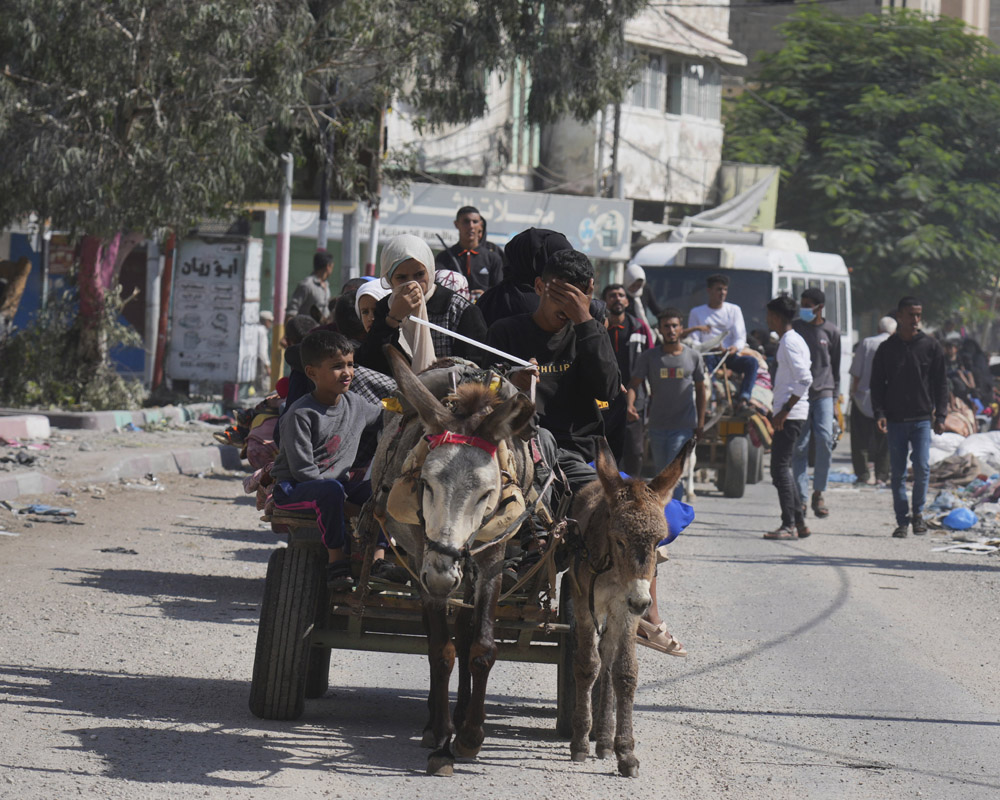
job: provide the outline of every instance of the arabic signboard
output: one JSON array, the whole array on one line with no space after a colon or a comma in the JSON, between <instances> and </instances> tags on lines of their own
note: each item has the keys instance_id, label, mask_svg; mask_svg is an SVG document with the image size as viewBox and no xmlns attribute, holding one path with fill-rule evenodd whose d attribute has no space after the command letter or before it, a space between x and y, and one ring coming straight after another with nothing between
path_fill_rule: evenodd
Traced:
<instances>
[{"instance_id":1,"label":"arabic signboard","mask_svg":"<svg viewBox=\"0 0 1000 800\"><path fill-rule=\"evenodd\" d=\"M630 256L631 201L592 197L546 193L502 192L450 185L411 183L408 193L398 193L388 188L383 189L380 211L380 242L405 232L421 236L435 249L441 248L437 235L450 244L458 238L453 223L458 208L469 205L479 210L487 224L488 238L501 246L518 233L530 227L548 228L562 232L577 249L597 259L627 260ZM292 216L292 235L315 237L318 212L310 210L294 210ZM343 219L335 214L330 220L329 237L340 239ZM277 227L277 212L267 211L266 233L275 234ZM359 232L362 238L369 235L368 218L366 213Z\"/></svg>"},{"instance_id":2,"label":"arabic signboard","mask_svg":"<svg viewBox=\"0 0 1000 800\"><path fill-rule=\"evenodd\" d=\"M253 381L256 376L256 340L260 301L260 275L262 244L258 239L216 237L187 239L181 242L176 253L172 299L170 347L166 370L171 378L216 383Z\"/></svg>"}]
</instances>

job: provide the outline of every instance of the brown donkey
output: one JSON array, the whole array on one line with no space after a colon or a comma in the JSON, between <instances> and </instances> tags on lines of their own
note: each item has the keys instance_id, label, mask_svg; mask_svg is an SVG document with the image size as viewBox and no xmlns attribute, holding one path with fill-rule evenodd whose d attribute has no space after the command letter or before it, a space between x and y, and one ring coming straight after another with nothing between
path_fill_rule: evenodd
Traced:
<instances>
[{"instance_id":1,"label":"brown donkey","mask_svg":"<svg viewBox=\"0 0 1000 800\"><path fill-rule=\"evenodd\" d=\"M596 461L598 479L586 486L574 499L572 516L578 521L582 543L572 568L576 625L576 647L574 663L576 694L571 752L573 761L585 761L589 754L589 735L594 728L597 757L606 759L614 749L622 776L637 777L639 762L634 753L632 713L637 680L635 641L638 621L651 605L650 584L654 577L656 544L669 534L663 510L683 472L685 462L695 444L690 440L670 465L649 482L621 478L607 444L603 440ZM592 716L592 688L600 679L596 715Z\"/></svg>"}]
</instances>

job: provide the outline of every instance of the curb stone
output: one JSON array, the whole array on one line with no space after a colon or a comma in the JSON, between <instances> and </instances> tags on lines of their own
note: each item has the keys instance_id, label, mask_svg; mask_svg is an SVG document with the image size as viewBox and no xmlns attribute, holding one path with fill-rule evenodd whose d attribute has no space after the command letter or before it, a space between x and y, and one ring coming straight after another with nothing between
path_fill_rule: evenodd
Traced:
<instances>
[{"instance_id":1,"label":"curb stone","mask_svg":"<svg viewBox=\"0 0 1000 800\"><path fill-rule=\"evenodd\" d=\"M47 417L51 426L56 428L110 431L126 427L131 423L139 427L165 420L179 423L199 418L204 413L219 415L224 414L222 403L196 403L188 405L156 407L131 411L127 410L80 412L0 408L0 415L6 416L30 414Z\"/></svg>"},{"instance_id":2,"label":"curb stone","mask_svg":"<svg viewBox=\"0 0 1000 800\"><path fill-rule=\"evenodd\" d=\"M132 479L139 478L149 473L167 473L194 474L211 469L240 470L243 466L236 448L226 445L211 445L211 446L171 451L149 451L127 457L111 464L95 474L68 477L61 480L55 479L41 472L31 471L13 475L0 475L0 500L11 500L23 495L43 494L58 489L62 484L113 483L123 478Z\"/></svg>"}]
</instances>

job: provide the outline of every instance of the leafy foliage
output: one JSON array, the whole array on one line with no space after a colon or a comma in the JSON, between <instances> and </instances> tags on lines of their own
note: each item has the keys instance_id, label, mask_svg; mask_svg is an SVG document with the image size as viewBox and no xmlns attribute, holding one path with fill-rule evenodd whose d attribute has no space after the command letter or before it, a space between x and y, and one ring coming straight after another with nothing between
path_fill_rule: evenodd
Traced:
<instances>
[{"instance_id":1,"label":"leafy foliage","mask_svg":"<svg viewBox=\"0 0 1000 800\"><path fill-rule=\"evenodd\" d=\"M107 362L89 363L77 357L77 344L85 321L78 314L74 290L67 289L50 298L46 309L37 313L27 327L6 338L0 338L0 362L5 366L0 372L0 405L15 407L55 407L89 410L133 408L141 403L143 392L140 382L123 379ZM141 345L141 339L133 328L120 322L118 315L122 304L116 292L108 295L105 302L101 331L107 348Z\"/></svg>"},{"instance_id":2,"label":"leafy foliage","mask_svg":"<svg viewBox=\"0 0 1000 800\"><path fill-rule=\"evenodd\" d=\"M759 91L743 95L730 111L726 126L725 157L733 160L777 164L783 168L778 215L785 225L807 231L817 249L841 253L853 270L856 305L868 309L884 309L908 292L926 296L928 314L944 315L965 294L990 284L1000 262L1000 245L996 233L1000 219L1000 63L987 40L965 33L961 22L950 18L929 20L909 11L849 19L811 8L798 14L784 27L785 48L763 58Z\"/></svg>"},{"instance_id":3,"label":"leafy foliage","mask_svg":"<svg viewBox=\"0 0 1000 800\"><path fill-rule=\"evenodd\" d=\"M586 119L621 94L627 67L618 56L619 27L645 4L635 0L317 0L6 0L0 20L0 52L5 53L0 80L0 226L33 211L60 226L107 238L119 231L150 231L219 215L253 197L275 195L280 172L277 154L286 150L312 156L321 164L328 136L336 140L335 185L346 197L370 194L368 174L377 157L379 111L396 98L412 102L431 124L471 121L487 112L486 75L507 75L519 64L530 73L529 121L542 122L570 113Z\"/></svg>"},{"instance_id":4,"label":"leafy foliage","mask_svg":"<svg viewBox=\"0 0 1000 800\"><path fill-rule=\"evenodd\" d=\"M169 224L182 225L216 214L270 183L278 170L261 134L274 126L289 125L302 90L298 46L307 31L307 16L293 0L263 3L250 0L156 2L136 0L7 0L0 21L0 52L4 53L4 70L0 79L0 151L5 155L5 168L0 171L0 225L33 210L61 225L104 237L123 230L149 231Z\"/></svg>"}]
</instances>

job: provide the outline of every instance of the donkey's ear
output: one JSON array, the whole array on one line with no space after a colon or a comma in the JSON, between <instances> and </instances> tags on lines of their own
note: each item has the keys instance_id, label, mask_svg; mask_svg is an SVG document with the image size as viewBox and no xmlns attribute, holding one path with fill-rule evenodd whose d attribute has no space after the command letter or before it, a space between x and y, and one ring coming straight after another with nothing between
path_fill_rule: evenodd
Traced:
<instances>
[{"instance_id":1,"label":"donkey's ear","mask_svg":"<svg viewBox=\"0 0 1000 800\"><path fill-rule=\"evenodd\" d=\"M518 393L496 407L491 413L487 414L476 430L477 435L495 444L512 436L519 433L530 421L535 411L535 406L525 395Z\"/></svg>"},{"instance_id":2,"label":"donkey's ear","mask_svg":"<svg viewBox=\"0 0 1000 800\"><path fill-rule=\"evenodd\" d=\"M433 433L440 433L448 429L452 415L424 384L416 377L405 358L394 346L388 344L383 347L383 351L391 367L400 392L416 410L427 429Z\"/></svg>"},{"instance_id":3,"label":"donkey's ear","mask_svg":"<svg viewBox=\"0 0 1000 800\"><path fill-rule=\"evenodd\" d=\"M687 459L695 447L695 441L693 438L688 440L671 463L649 482L649 487L660 499L664 505L670 500L674 489L682 477Z\"/></svg>"},{"instance_id":4,"label":"donkey's ear","mask_svg":"<svg viewBox=\"0 0 1000 800\"><path fill-rule=\"evenodd\" d=\"M624 483L618 470L614 456L605 438L600 436L597 440L598 446L595 462L596 470L604 491L609 497L617 493Z\"/></svg>"}]
</instances>

